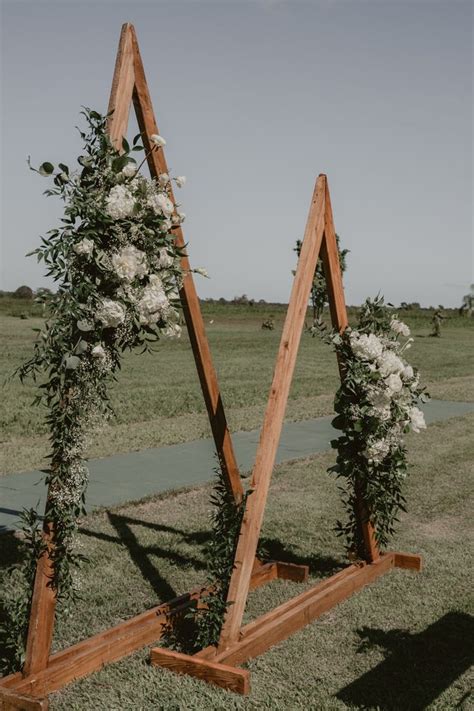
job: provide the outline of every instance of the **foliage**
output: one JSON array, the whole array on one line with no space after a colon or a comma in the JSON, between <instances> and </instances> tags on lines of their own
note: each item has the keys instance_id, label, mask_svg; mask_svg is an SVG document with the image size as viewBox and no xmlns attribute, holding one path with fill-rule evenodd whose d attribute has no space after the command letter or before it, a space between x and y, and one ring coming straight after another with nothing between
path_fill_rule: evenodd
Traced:
<instances>
[{"instance_id":1,"label":"foliage","mask_svg":"<svg viewBox=\"0 0 474 711\"><path fill-rule=\"evenodd\" d=\"M23 534L20 547L21 561L10 569L8 584L3 586L0 596L0 672L7 673L21 668L25 659L25 645L32 592L37 561L44 549L44 541L41 530L41 525L37 512L33 509L23 511L20 517L22 523L21 530Z\"/></svg>"},{"instance_id":2,"label":"foliage","mask_svg":"<svg viewBox=\"0 0 474 711\"><path fill-rule=\"evenodd\" d=\"M145 351L162 336L180 336L178 287L182 283L181 252L176 246L172 229L185 218L170 198L170 177L164 173L155 181L141 176L134 155L144 150L137 134L131 147L124 138L121 153L112 144L106 130L108 118L86 108L82 113L88 125L87 132L79 131L84 143L84 153L77 159L81 170L72 173L67 165L60 163L58 173L50 162L43 163L35 172L53 179L53 186L45 194L59 196L65 204L61 226L48 232L40 247L32 253L48 267L46 272L59 286L54 294L43 291L39 298L47 307L48 317L38 334L33 356L17 371L22 382L29 376L39 383L35 404L46 407L51 449L48 468L44 470L48 493L45 515L45 530L51 531L53 572L51 583L60 602L74 597L72 570L81 558L73 549L78 517L83 513L88 472L84 457L90 436L111 412L108 388L120 368L122 351L138 347ZM159 136L151 136L154 151L165 143ZM17 615L19 636L24 627ZM21 603L19 609L27 613L27 606ZM186 179L176 178L178 186Z\"/></svg>"},{"instance_id":3,"label":"foliage","mask_svg":"<svg viewBox=\"0 0 474 711\"><path fill-rule=\"evenodd\" d=\"M337 450L336 465L329 469L342 480L341 493L347 516L347 522L338 521L336 527L338 534L343 536L352 555L364 557L364 542L360 522L369 520L375 527L377 543L384 549L393 533L399 510L405 510L405 500L402 490L407 471L406 452L402 436L411 429L416 432L426 427L422 413L416 406L420 398L425 399L424 389L419 385L419 373L404 360L404 352L411 346L410 329L385 305L382 296L372 300L368 299L362 307L357 328L348 328L343 334L333 333L325 338L335 347L343 373L342 383L336 394L334 427L342 431L341 435L330 444ZM365 502L368 511L361 509L361 502Z\"/></svg>"},{"instance_id":4,"label":"foliage","mask_svg":"<svg viewBox=\"0 0 474 711\"><path fill-rule=\"evenodd\" d=\"M329 302L326 279L324 271L322 259L318 258L311 289L311 302L313 313L313 321L312 336L316 335L317 329L317 322L321 319L325 305ZM346 249L340 250L340 237L336 233L336 240L340 263L341 273L345 273L347 266L347 262L346 257L350 250ZM297 240L295 250L299 258L301 252L302 244L302 240Z\"/></svg>"}]
</instances>

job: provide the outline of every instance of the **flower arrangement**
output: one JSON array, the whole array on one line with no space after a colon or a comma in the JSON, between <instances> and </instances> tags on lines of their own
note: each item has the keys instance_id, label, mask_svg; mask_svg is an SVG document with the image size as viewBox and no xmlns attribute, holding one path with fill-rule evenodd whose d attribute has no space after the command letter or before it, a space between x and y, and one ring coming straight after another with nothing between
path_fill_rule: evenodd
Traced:
<instances>
[{"instance_id":1,"label":"flower arrangement","mask_svg":"<svg viewBox=\"0 0 474 711\"><path fill-rule=\"evenodd\" d=\"M45 523L51 535L50 555L53 563L52 585L60 601L74 596L72 569L80 559L73 549L78 516L83 512L88 476L85 454L91 435L110 413L108 386L115 379L124 350L138 347L148 351L158 339L179 337L181 331L179 291L184 275L181 265L182 250L177 247L173 230L186 218L172 199L170 175L162 174L156 179L147 179L138 171L148 155L138 164L135 156L144 150L138 134L131 145L124 139L121 152L115 149L107 133L107 117L86 108L82 113L87 123L86 132L79 131L84 143L84 153L78 158L79 170L73 173L61 162L57 170L47 161L34 171L53 180L53 186L45 194L59 196L65 204L61 226L48 232L34 253L47 267L47 274L58 284L56 292L47 298L48 317L36 340L33 357L17 371L22 380L29 376L39 381L39 391L34 403L46 406L51 445L49 466L44 471L49 493L45 514ZM152 150L160 150L165 143L162 136L151 136ZM185 184L185 176L173 180L179 187Z\"/></svg>"},{"instance_id":2,"label":"flower arrangement","mask_svg":"<svg viewBox=\"0 0 474 711\"><path fill-rule=\"evenodd\" d=\"M344 481L341 491L348 518L346 523L338 521L336 527L338 534L344 536L352 556L363 556L364 544L359 522L360 511L358 500L366 503L368 518L374 526L377 543L384 549L392 535L399 511L404 510L405 500L402 489L407 472L406 449L404 445L404 435L411 430L417 432L426 427L423 414L417 405L428 398L421 384L417 370L407 363L405 356L412 343L409 327L398 319L391 309L386 306L381 296L363 303L357 328L347 328L343 334L334 333L325 338L335 347L343 374L342 383L336 394L334 427L342 431L341 435L330 444L337 450L337 464L329 469Z\"/></svg>"}]
</instances>

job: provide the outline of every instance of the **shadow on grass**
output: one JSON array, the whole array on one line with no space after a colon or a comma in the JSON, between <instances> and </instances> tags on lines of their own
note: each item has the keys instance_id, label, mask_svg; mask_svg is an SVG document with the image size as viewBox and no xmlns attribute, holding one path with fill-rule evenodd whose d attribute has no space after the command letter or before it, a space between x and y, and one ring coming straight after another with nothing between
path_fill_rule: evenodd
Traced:
<instances>
[{"instance_id":1,"label":"shadow on grass","mask_svg":"<svg viewBox=\"0 0 474 711\"><path fill-rule=\"evenodd\" d=\"M358 631L361 641L359 651L364 651L375 646L385 649L388 656L374 668L352 683L340 690L336 696L347 705L363 708L376 708L382 711L421 711L426 708L461 675L469 669L474 660L474 651L472 641L474 637L474 618L462 612L450 612L418 634L412 634L404 630L383 631L378 629L364 628ZM463 697L455 708L461 708L468 698Z\"/></svg>"},{"instance_id":2,"label":"shadow on grass","mask_svg":"<svg viewBox=\"0 0 474 711\"><path fill-rule=\"evenodd\" d=\"M15 536L13 532L7 532L2 534L0 541L0 569L9 567L20 562L22 555L22 551L21 542L17 536Z\"/></svg>"}]
</instances>

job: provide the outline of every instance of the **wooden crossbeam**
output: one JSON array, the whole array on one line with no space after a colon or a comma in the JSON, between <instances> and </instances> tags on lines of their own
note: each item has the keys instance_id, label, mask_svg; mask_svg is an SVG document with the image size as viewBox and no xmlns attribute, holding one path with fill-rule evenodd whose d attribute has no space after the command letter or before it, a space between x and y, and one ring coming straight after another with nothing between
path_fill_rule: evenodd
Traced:
<instances>
[{"instance_id":1,"label":"wooden crossbeam","mask_svg":"<svg viewBox=\"0 0 474 711\"><path fill-rule=\"evenodd\" d=\"M333 607L395 567L417 570L421 570L421 558L417 555L397 552L381 555L372 563L362 562L358 565L351 565L324 581L266 613L242 628L238 640L225 649L207 648L193 656L179 655L161 648L154 648L151 652L151 660L152 664L197 677L240 693L247 693L247 679L239 684L235 666L261 654L323 614ZM225 674L218 674L219 669L225 670Z\"/></svg>"},{"instance_id":2,"label":"wooden crossbeam","mask_svg":"<svg viewBox=\"0 0 474 711\"><path fill-rule=\"evenodd\" d=\"M34 698L45 696L61 688L72 681L88 675L107 664L118 660L142 647L157 641L161 638L165 627L172 623L173 617L193 605L199 605L199 599L209 594L213 590L211 586L197 588L166 603L161 604L50 656L46 667L25 677L20 673L13 674L0 680L0 690L10 689L12 693L29 694ZM308 575L308 567L278 562L262 564L257 561L251 580L251 590L278 578L304 582Z\"/></svg>"}]
</instances>

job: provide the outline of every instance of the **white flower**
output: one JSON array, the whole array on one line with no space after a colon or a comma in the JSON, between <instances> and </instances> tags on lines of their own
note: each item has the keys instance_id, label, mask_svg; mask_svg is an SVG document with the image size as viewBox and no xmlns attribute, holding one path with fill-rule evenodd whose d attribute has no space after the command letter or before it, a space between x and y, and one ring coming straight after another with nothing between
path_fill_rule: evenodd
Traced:
<instances>
[{"instance_id":1,"label":"white flower","mask_svg":"<svg viewBox=\"0 0 474 711\"><path fill-rule=\"evenodd\" d=\"M184 221L186 218L186 213L185 213L181 211L177 211L177 215L180 221L180 222L184 222Z\"/></svg>"},{"instance_id":2,"label":"white flower","mask_svg":"<svg viewBox=\"0 0 474 711\"><path fill-rule=\"evenodd\" d=\"M403 388L403 384L399 374L394 372L393 374L389 375L385 380L389 393L393 395L400 392Z\"/></svg>"},{"instance_id":3,"label":"white flower","mask_svg":"<svg viewBox=\"0 0 474 711\"><path fill-rule=\"evenodd\" d=\"M181 188L185 185L187 178L186 180L186 176L179 176L175 178L175 181L178 187Z\"/></svg>"},{"instance_id":4,"label":"white flower","mask_svg":"<svg viewBox=\"0 0 474 711\"><path fill-rule=\"evenodd\" d=\"M81 255L90 255L93 251L94 246L94 242L84 237L82 240L73 246L73 250L76 254Z\"/></svg>"},{"instance_id":5,"label":"white flower","mask_svg":"<svg viewBox=\"0 0 474 711\"><path fill-rule=\"evenodd\" d=\"M357 357L363 360L375 360L383 353L383 346L378 337L374 334L365 335L367 334L358 335L360 334L357 332L352 332L350 336L351 347L354 354Z\"/></svg>"},{"instance_id":6,"label":"white flower","mask_svg":"<svg viewBox=\"0 0 474 711\"><path fill-rule=\"evenodd\" d=\"M159 250L159 254L157 262L159 267L165 269L169 268L173 266L174 260L172 256L171 257L165 247Z\"/></svg>"},{"instance_id":7,"label":"white flower","mask_svg":"<svg viewBox=\"0 0 474 711\"><path fill-rule=\"evenodd\" d=\"M150 196L148 200L148 203L155 213L156 214L163 214L167 217L170 217L174 210L174 206L172 201L170 200L168 196L162 193L158 193L158 194Z\"/></svg>"},{"instance_id":8,"label":"white flower","mask_svg":"<svg viewBox=\"0 0 474 711\"><path fill-rule=\"evenodd\" d=\"M144 290L141 298L138 303L138 307L140 323L144 325L150 325L155 323L166 316L170 306L161 281L157 275L150 275L150 283Z\"/></svg>"},{"instance_id":9,"label":"white flower","mask_svg":"<svg viewBox=\"0 0 474 711\"><path fill-rule=\"evenodd\" d=\"M204 268L200 267L194 269L193 270L195 273L207 278L209 278L208 272Z\"/></svg>"},{"instance_id":10,"label":"white flower","mask_svg":"<svg viewBox=\"0 0 474 711\"><path fill-rule=\"evenodd\" d=\"M121 172L126 177L131 178L135 175L137 171L137 165L131 162L128 162L124 167Z\"/></svg>"},{"instance_id":11,"label":"white flower","mask_svg":"<svg viewBox=\"0 0 474 711\"><path fill-rule=\"evenodd\" d=\"M417 407L412 407L409 413L410 419L410 424L412 429L415 433L419 433L421 429L426 429L426 424L423 412Z\"/></svg>"},{"instance_id":12,"label":"white flower","mask_svg":"<svg viewBox=\"0 0 474 711\"><path fill-rule=\"evenodd\" d=\"M172 227L172 223L170 219L168 218L164 220L163 221L160 226L160 231L164 233L168 232L170 231Z\"/></svg>"},{"instance_id":13,"label":"white flower","mask_svg":"<svg viewBox=\"0 0 474 711\"><path fill-rule=\"evenodd\" d=\"M376 440L368 443L366 448L363 452L363 454L368 460L376 463L380 463L388 454L390 450L390 442L384 439Z\"/></svg>"},{"instance_id":14,"label":"white flower","mask_svg":"<svg viewBox=\"0 0 474 711\"><path fill-rule=\"evenodd\" d=\"M413 379L414 375L414 371L412 366L411 365L407 365L404 369L402 373L402 377L407 380Z\"/></svg>"},{"instance_id":15,"label":"white flower","mask_svg":"<svg viewBox=\"0 0 474 711\"><path fill-rule=\"evenodd\" d=\"M103 347L99 344L99 345L94 346L91 352L93 357L101 361L105 360L106 356L106 352Z\"/></svg>"},{"instance_id":16,"label":"white flower","mask_svg":"<svg viewBox=\"0 0 474 711\"><path fill-rule=\"evenodd\" d=\"M378 358L378 362L381 375L385 377L393 373L400 373L404 371L405 366L401 359L390 349L385 349L382 353Z\"/></svg>"},{"instance_id":17,"label":"white flower","mask_svg":"<svg viewBox=\"0 0 474 711\"><path fill-rule=\"evenodd\" d=\"M154 144L160 147L162 147L166 145L166 140L161 136L157 134L152 134L150 137L150 141Z\"/></svg>"},{"instance_id":18,"label":"white flower","mask_svg":"<svg viewBox=\"0 0 474 711\"><path fill-rule=\"evenodd\" d=\"M169 324L163 331L163 333L166 337L171 338L180 338L182 331L182 327L178 324Z\"/></svg>"},{"instance_id":19,"label":"white flower","mask_svg":"<svg viewBox=\"0 0 474 711\"><path fill-rule=\"evenodd\" d=\"M111 190L106 200L106 209L108 214L114 219L123 219L131 215L133 212L135 204L135 199L128 188L123 185L116 185Z\"/></svg>"},{"instance_id":20,"label":"white flower","mask_svg":"<svg viewBox=\"0 0 474 711\"><path fill-rule=\"evenodd\" d=\"M144 252L136 248L132 245L128 245L119 252L113 255L111 259L114 270L121 280L128 281L132 281L137 275L141 278L147 274L146 256Z\"/></svg>"},{"instance_id":21,"label":"white flower","mask_svg":"<svg viewBox=\"0 0 474 711\"><path fill-rule=\"evenodd\" d=\"M116 327L125 321L125 310L121 304L110 299L103 299L96 314L96 320L100 321L106 329L107 328Z\"/></svg>"},{"instance_id":22,"label":"white flower","mask_svg":"<svg viewBox=\"0 0 474 711\"><path fill-rule=\"evenodd\" d=\"M393 331L398 334L402 336L406 337L410 336L410 330L408 326L403 322L395 318L392 318L390 326Z\"/></svg>"},{"instance_id":23,"label":"white flower","mask_svg":"<svg viewBox=\"0 0 474 711\"><path fill-rule=\"evenodd\" d=\"M168 174L167 173L163 173L158 176L158 182L160 186L164 187L169 183L170 179Z\"/></svg>"}]
</instances>

